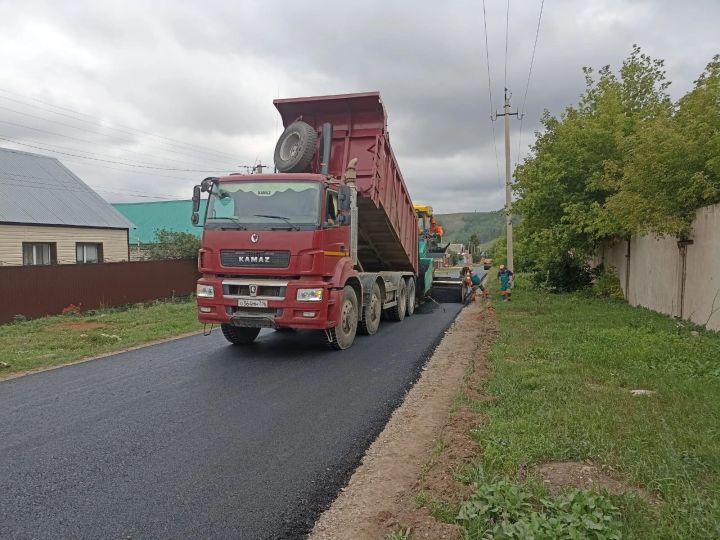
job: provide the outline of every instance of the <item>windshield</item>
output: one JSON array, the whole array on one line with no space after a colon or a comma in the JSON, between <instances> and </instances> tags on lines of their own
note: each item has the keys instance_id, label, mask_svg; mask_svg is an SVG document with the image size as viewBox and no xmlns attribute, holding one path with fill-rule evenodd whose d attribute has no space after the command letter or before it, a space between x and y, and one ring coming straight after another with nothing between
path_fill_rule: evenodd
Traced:
<instances>
[{"instance_id":1,"label":"windshield","mask_svg":"<svg viewBox=\"0 0 720 540\"><path fill-rule=\"evenodd\" d=\"M226 228L316 228L320 223L320 184L316 182L272 181L244 182L224 182L214 185L209 199L206 226L214 226Z\"/></svg>"}]
</instances>

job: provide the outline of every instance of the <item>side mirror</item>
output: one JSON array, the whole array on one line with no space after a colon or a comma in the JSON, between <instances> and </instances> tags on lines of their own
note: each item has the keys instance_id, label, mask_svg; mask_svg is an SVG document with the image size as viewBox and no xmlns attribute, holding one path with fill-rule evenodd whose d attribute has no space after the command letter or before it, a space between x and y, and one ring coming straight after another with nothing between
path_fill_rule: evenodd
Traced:
<instances>
[{"instance_id":1,"label":"side mirror","mask_svg":"<svg viewBox=\"0 0 720 540\"><path fill-rule=\"evenodd\" d=\"M345 185L341 185L339 188L339 196L338 198L341 211L350 211L351 207L351 190L349 186Z\"/></svg>"},{"instance_id":2,"label":"side mirror","mask_svg":"<svg viewBox=\"0 0 720 540\"><path fill-rule=\"evenodd\" d=\"M338 193L339 212L338 219L338 224L345 225L349 225L351 221L351 190L349 186L345 185L340 185Z\"/></svg>"},{"instance_id":3,"label":"side mirror","mask_svg":"<svg viewBox=\"0 0 720 540\"><path fill-rule=\"evenodd\" d=\"M192 202L193 202L192 209L193 213L198 213L200 208L201 192L201 186L197 185L193 187L193 191Z\"/></svg>"},{"instance_id":4,"label":"side mirror","mask_svg":"<svg viewBox=\"0 0 720 540\"><path fill-rule=\"evenodd\" d=\"M200 208L201 194L201 186L197 185L193 189L192 204L192 208L191 223L196 226L199 222L199 217L198 213Z\"/></svg>"}]
</instances>

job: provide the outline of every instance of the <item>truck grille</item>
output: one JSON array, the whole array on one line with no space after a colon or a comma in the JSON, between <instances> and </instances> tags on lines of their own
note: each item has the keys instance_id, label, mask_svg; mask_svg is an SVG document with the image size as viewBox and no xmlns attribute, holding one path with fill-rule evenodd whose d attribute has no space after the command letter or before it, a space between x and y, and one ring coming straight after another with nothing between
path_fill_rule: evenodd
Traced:
<instances>
[{"instance_id":1,"label":"truck grille","mask_svg":"<svg viewBox=\"0 0 720 540\"><path fill-rule=\"evenodd\" d=\"M270 268L288 268L290 259L290 251L265 251L243 250L221 250L221 264L226 267L247 267Z\"/></svg>"},{"instance_id":2,"label":"truck grille","mask_svg":"<svg viewBox=\"0 0 720 540\"><path fill-rule=\"evenodd\" d=\"M285 297L285 293L286 287L282 286L273 286L263 285L261 280L258 280L256 285L254 285L254 295L251 291L251 285L234 285L236 284L223 285L223 292L225 296L262 297L269 298L267 297L282 299Z\"/></svg>"}]
</instances>

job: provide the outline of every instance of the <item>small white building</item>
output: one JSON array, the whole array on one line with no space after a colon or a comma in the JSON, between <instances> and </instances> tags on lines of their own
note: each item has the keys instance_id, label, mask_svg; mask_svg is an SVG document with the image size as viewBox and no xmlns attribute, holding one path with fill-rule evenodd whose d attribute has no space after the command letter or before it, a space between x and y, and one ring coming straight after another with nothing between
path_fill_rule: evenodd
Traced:
<instances>
[{"instance_id":1,"label":"small white building","mask_svg":"<svg viewBox=\"0 0 720 540\"><path fill-rule=\"evenodd\" d=\"M55 158L0 147L0 266L70 264L127 261L129 230L133 225L80 179Z\"/></svg>"}]
</instances>

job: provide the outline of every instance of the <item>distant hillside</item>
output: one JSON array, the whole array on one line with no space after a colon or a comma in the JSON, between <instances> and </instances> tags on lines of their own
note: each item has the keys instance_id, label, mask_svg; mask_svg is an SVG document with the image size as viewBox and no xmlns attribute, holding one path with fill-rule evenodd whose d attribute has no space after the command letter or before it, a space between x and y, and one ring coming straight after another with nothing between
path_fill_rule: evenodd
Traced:
<instances>
[{"instance_id":1,"label":"distant hillside","mask_svg":"<svg viewBox=\"0 0 720 540\"><path fill-rule=\"evenodd\" d=\"M492 212L474 212L443 214L437 214L436 216L440 224L444 227L445 233L442 241L468 243L469 239L472 234L477 234L480 244L485 244L490 243L504 234L505 228L505 218L501 211L494 211Z\"/></svg>"}]
</instances>

